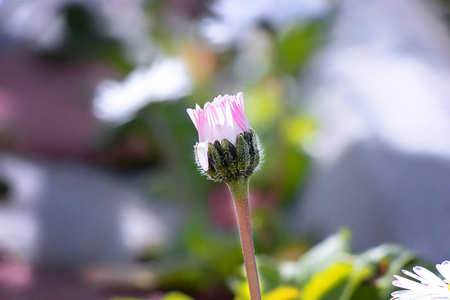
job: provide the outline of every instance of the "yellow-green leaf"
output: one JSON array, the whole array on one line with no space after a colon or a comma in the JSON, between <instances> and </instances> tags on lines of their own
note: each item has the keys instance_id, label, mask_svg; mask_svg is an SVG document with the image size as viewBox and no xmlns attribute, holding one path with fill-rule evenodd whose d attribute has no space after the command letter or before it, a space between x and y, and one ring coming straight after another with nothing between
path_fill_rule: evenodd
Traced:
<instances>
[{"instance_id":1,"label":"yellow-green leaf","mask_svg":"<svg viewBox=\"0 0 450 300\"><path fill-rule=\"evenodd\" d=\"M163 298L163 300L194 300L194 299L182 293L178 292L170 292L166 294L165 294Z\"/></svg>"},{"instance_id":2,"label":"yellow-green leaf","mask_svg":"<svg viewBox=\"0 0 450 300\"><path fill-rule=\"evenodd\" d=\"M341 284L346 281L352 270L352 265L348 263L338 262L333 264L329 267L322 271L315 274L309 282L304 287L302 300L316 300L320 299L325 295L337 287Z\"/></svg>"}]
</instances>

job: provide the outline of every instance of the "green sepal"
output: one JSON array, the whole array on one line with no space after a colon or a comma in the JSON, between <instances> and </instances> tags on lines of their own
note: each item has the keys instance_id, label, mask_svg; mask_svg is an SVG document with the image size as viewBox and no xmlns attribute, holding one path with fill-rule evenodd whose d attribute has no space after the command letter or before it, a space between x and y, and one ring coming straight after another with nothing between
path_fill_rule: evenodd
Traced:
<instances>
[{"instance_id":1,"label":"green sepal","mask_svg":"<svg viewBox=\"0 0 450 300\"><path fill-rule=\"evenodd\" d=\"M255 132L251 128L252 140L252 146L254 150L254 157L253 168L255 169L259 166L261 159L261 149L258 136L257 136Z\"/></svg>"},{"instance_id":2,"label":"green sepal","mask_svg":"<svg viewBox=\"0 0 450 300\"><path fill-rule=\"evenodd\" d=\"M209 150L212 148L214 148L213 144L209 143L208 144L208 150L207 154L208 158L208 170L205 172L210 180L212 180L216 181L216 179L214 179L218 177L217 169L216 171L216 165L211 151Z\"/></svg>"},{"instance_id":3,"label":"green sepal","mask_svg":"<svg viewBox=\"0 0 450 300\"><path fill-rule=\"evenodd\" d=\"M237 169L239 173L245 173L249 159L249 148L248 144L245 139L243 134L239 134L236 139L236 149L237 165Z\"/></svg>"},{"instance_id":4,"label":"green sepal","mask_svg":"<svg viewBox=\"0 0 450 300\"><path fill-rule=\"evenodd\" d=\"M222 153L223 162L227 169L229 177L230 176L235 176L236 173L237 175L236 156L236 149L234 145L229 141L227 139L223 139L221 143Z\"/></svg>"},{"instance_id":5,"label":"green sepal","mask_svg":"<svg viewBox=\"0 0 450 300\"><path fill-rule=\"evenodd\" d=\"M250 175L251 175L254 169L255 169L254 165L255 155L255 150L253 146L253 142L252 135L251 133L246 131L247 132L243 132L243 134L244 138L247 143L248 147L248 159L246 165L246 170L245 172Z\"/></svg>"},{"instance_id":6,"label":"green sepal","mask_svg":"<svg viewBox=\"0 0 450 300\"><path fill-rule=\"evenodd\" d=\"M222 150L218 141L214 141L216 142L213 144L209 143L208 146L208 159L211 155L211 160L213 163L211 166L215 169L216 173L216 178L213 179L219 181L220 181L227 177L227 170L222 161L222 153L221 155Z\"/></svg>"},{"instance_id":7,"label":"green sepal","mask_svg":"<svg viewBox=\"0 0 450 300\"><path fill-rule=\"evenodd\" d=\"M250 131L240 133L236 138L236 145L224 138L220 143L217 139L214 143L208 143L208 149L207 153L209 166L207 171L204 171L199 164L197 149L197 145L194 147L195 151L196 161L199 168L208 178L214 181L224 181L228 182L242 178L248 178L257 168L261 159L261 151L257 135L251 128Z\"/></svg>"}]
</instances>

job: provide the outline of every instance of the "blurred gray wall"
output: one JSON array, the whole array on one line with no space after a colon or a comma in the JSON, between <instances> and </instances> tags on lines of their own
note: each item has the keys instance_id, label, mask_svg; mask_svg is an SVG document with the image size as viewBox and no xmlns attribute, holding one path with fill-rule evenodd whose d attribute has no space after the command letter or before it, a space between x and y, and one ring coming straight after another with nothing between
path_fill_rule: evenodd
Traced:
<instances>
[{"instance_id":1,"label":"blurred gray wall","mask_svg":"<svg viewBox=\"0 0 450 300\"><path fill-rule=\"evenodd\" d=\"M116 264L132 262L147 249L163 247L169 242L173 233L173 211L169 212L168 207L151 203L138 193L137 189L128 185L118 178L98 169L79 162L65 162L51 161L40 158L27 158L0 153L0 178L10 189L0 203L0 250L16 253L33 262L39 264L67 267L81 267L86 265L99 263Z\"/></svg>"},{"instance_id":2,"label":"blurred gray wall","mask_svg":"<svg viewBox=\"0 0 450 300\"><path fill-rule=\"evenodd\" d=\"M443 10L433 1L421 0L343 0L333 24L329 41L312 66L303 84L307 92L308 108L319 120L320 131L311 152L314 158L312 174L293 216L294 227L298 231L322 238L345 226L350 227L353 232L353 248L358 251L385 242L400 242L427 258L439 261L450 258L450 242L447 238L450 222L450 45L448 26L444 22Z\"/></svg>"}]
</instances>

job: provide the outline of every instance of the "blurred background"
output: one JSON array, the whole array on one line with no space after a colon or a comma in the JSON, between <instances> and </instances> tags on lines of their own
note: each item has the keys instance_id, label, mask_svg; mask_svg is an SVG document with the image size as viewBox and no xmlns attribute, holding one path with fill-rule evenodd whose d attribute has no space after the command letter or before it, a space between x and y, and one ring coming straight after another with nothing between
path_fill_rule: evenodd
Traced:
<instances>
[{"instance_id":1,"label":"blurred background","mask_svg":"<svg viewBox=\"0 0 450 300\"><path fill-rule=\"evenodd\" d=\"M209 101L219 94L244 93L246 115L259 137L266 156L261 170L252 175L250 196L255 244L265 300L388 299L393 273L413 262L436 263L449 258L450 244L446 238L450 224L450 74L449 1L440 0L258 0L0 0L0 299L11 300L62 299L249 300L232 203L226 185L209 182L198 171L194 162L193 147L199 137L185 110Z\"/></svg>"}]
</instances>

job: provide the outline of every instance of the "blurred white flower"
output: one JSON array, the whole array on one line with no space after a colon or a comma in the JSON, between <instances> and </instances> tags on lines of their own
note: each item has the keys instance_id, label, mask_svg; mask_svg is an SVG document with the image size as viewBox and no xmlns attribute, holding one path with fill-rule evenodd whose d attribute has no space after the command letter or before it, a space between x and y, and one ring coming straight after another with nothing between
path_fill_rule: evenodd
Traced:
<instances>
[{"instance_id":1,"label":"blurred white flower","mask_svg":"<svg viewBox=\"0 0 450 300\"><path fill-rule=\"evenodd\" d=\"M99 27L100 33L121 41L125 48L126 53L129 59L136 63L149 62L154 52L148 33L150 26L150 21L145 12L143 0L41 0L37 1L25 0L0 0L0 30L9 36L20 41L26 41L41 49L53 49L62 43L67 30L63 12L65 7L72 4L78 4L91 11L103 26Z\"/></svg>"},{"instance_id":2,"label":"blurred white flower","mask_svg":"<svg viewBox=\"0 0 450 300\"><path fill-rule=\"evenodd\" d=\"M69 2L65 1L47 0L42 1L4 1L0 11L0 27L2 32L14 39L26 41L43 48L50 48L58 45L63 38L65 28L60 9Z\"/></svg>"},{"instance_id":3,"label":"blurred white flower","mask_svg":"<svg viewBox=\"0 0 450 300\"><path fill-rule=\"evenodd\" d=\"M149 33L151 25L151 20L145 11L143 0L98 0L101 4L99 10L105 20L106 27L108 34L114 38L119 40L124 46L125 53L129 59L136 64L148 64L154 56L156 51L155 47L150 39Z\"/></svg>"},{"instance_id":4,"label":"blurred white flower","mask_svg":"<svg viewBox=\"0 0 450 300\"><path fill-rule=\"evenodd\" d=\"M450 299L450 261L445 261L441 264L437 264L436 268L445 279L441 279L429 270L419 266L413 268L414 273L402 269L403 273L412 278L418 281L414 281L400 276L393 275L396 279L391 283L395 286L406 290L397 291L393 292L391 300L408 300L421 299L425 300L442 299Z\"/></svg>"},{"instance_id":5,"label":"blurred white flower","mask_svg":"<svg viewBox=\"0 0 450 300\"><path fill-rule=\"evenodd\" d=\"M93 103L94 114L100 119L108 122L123 123L128 121L134 117L138 110L150 103L155 102L178 99L189 94L192 86L192 81L187 66L181 59L173 58L161 58L155 62L149 67L140 67L131 72L122 82L110 81L105 81L98 86Z\"/></svg>"},{"instance_id":6,"label":"blurred white flower","mask_svg":"<svg viewBox=\"0 0 450 300\"><path fill-rule=\"evenodd\" d=\"M200 32L210 43L221 46L226 46L236 42L240 42L252 28L256 26L261 22L265 22L274 27L277 28L292 22L301 22L323 16L330 10L330 0L250 0L246 1L234 0L216 0L211 7L214 17L203 19L200 25Z\"/></svg>"}]
</instances>

